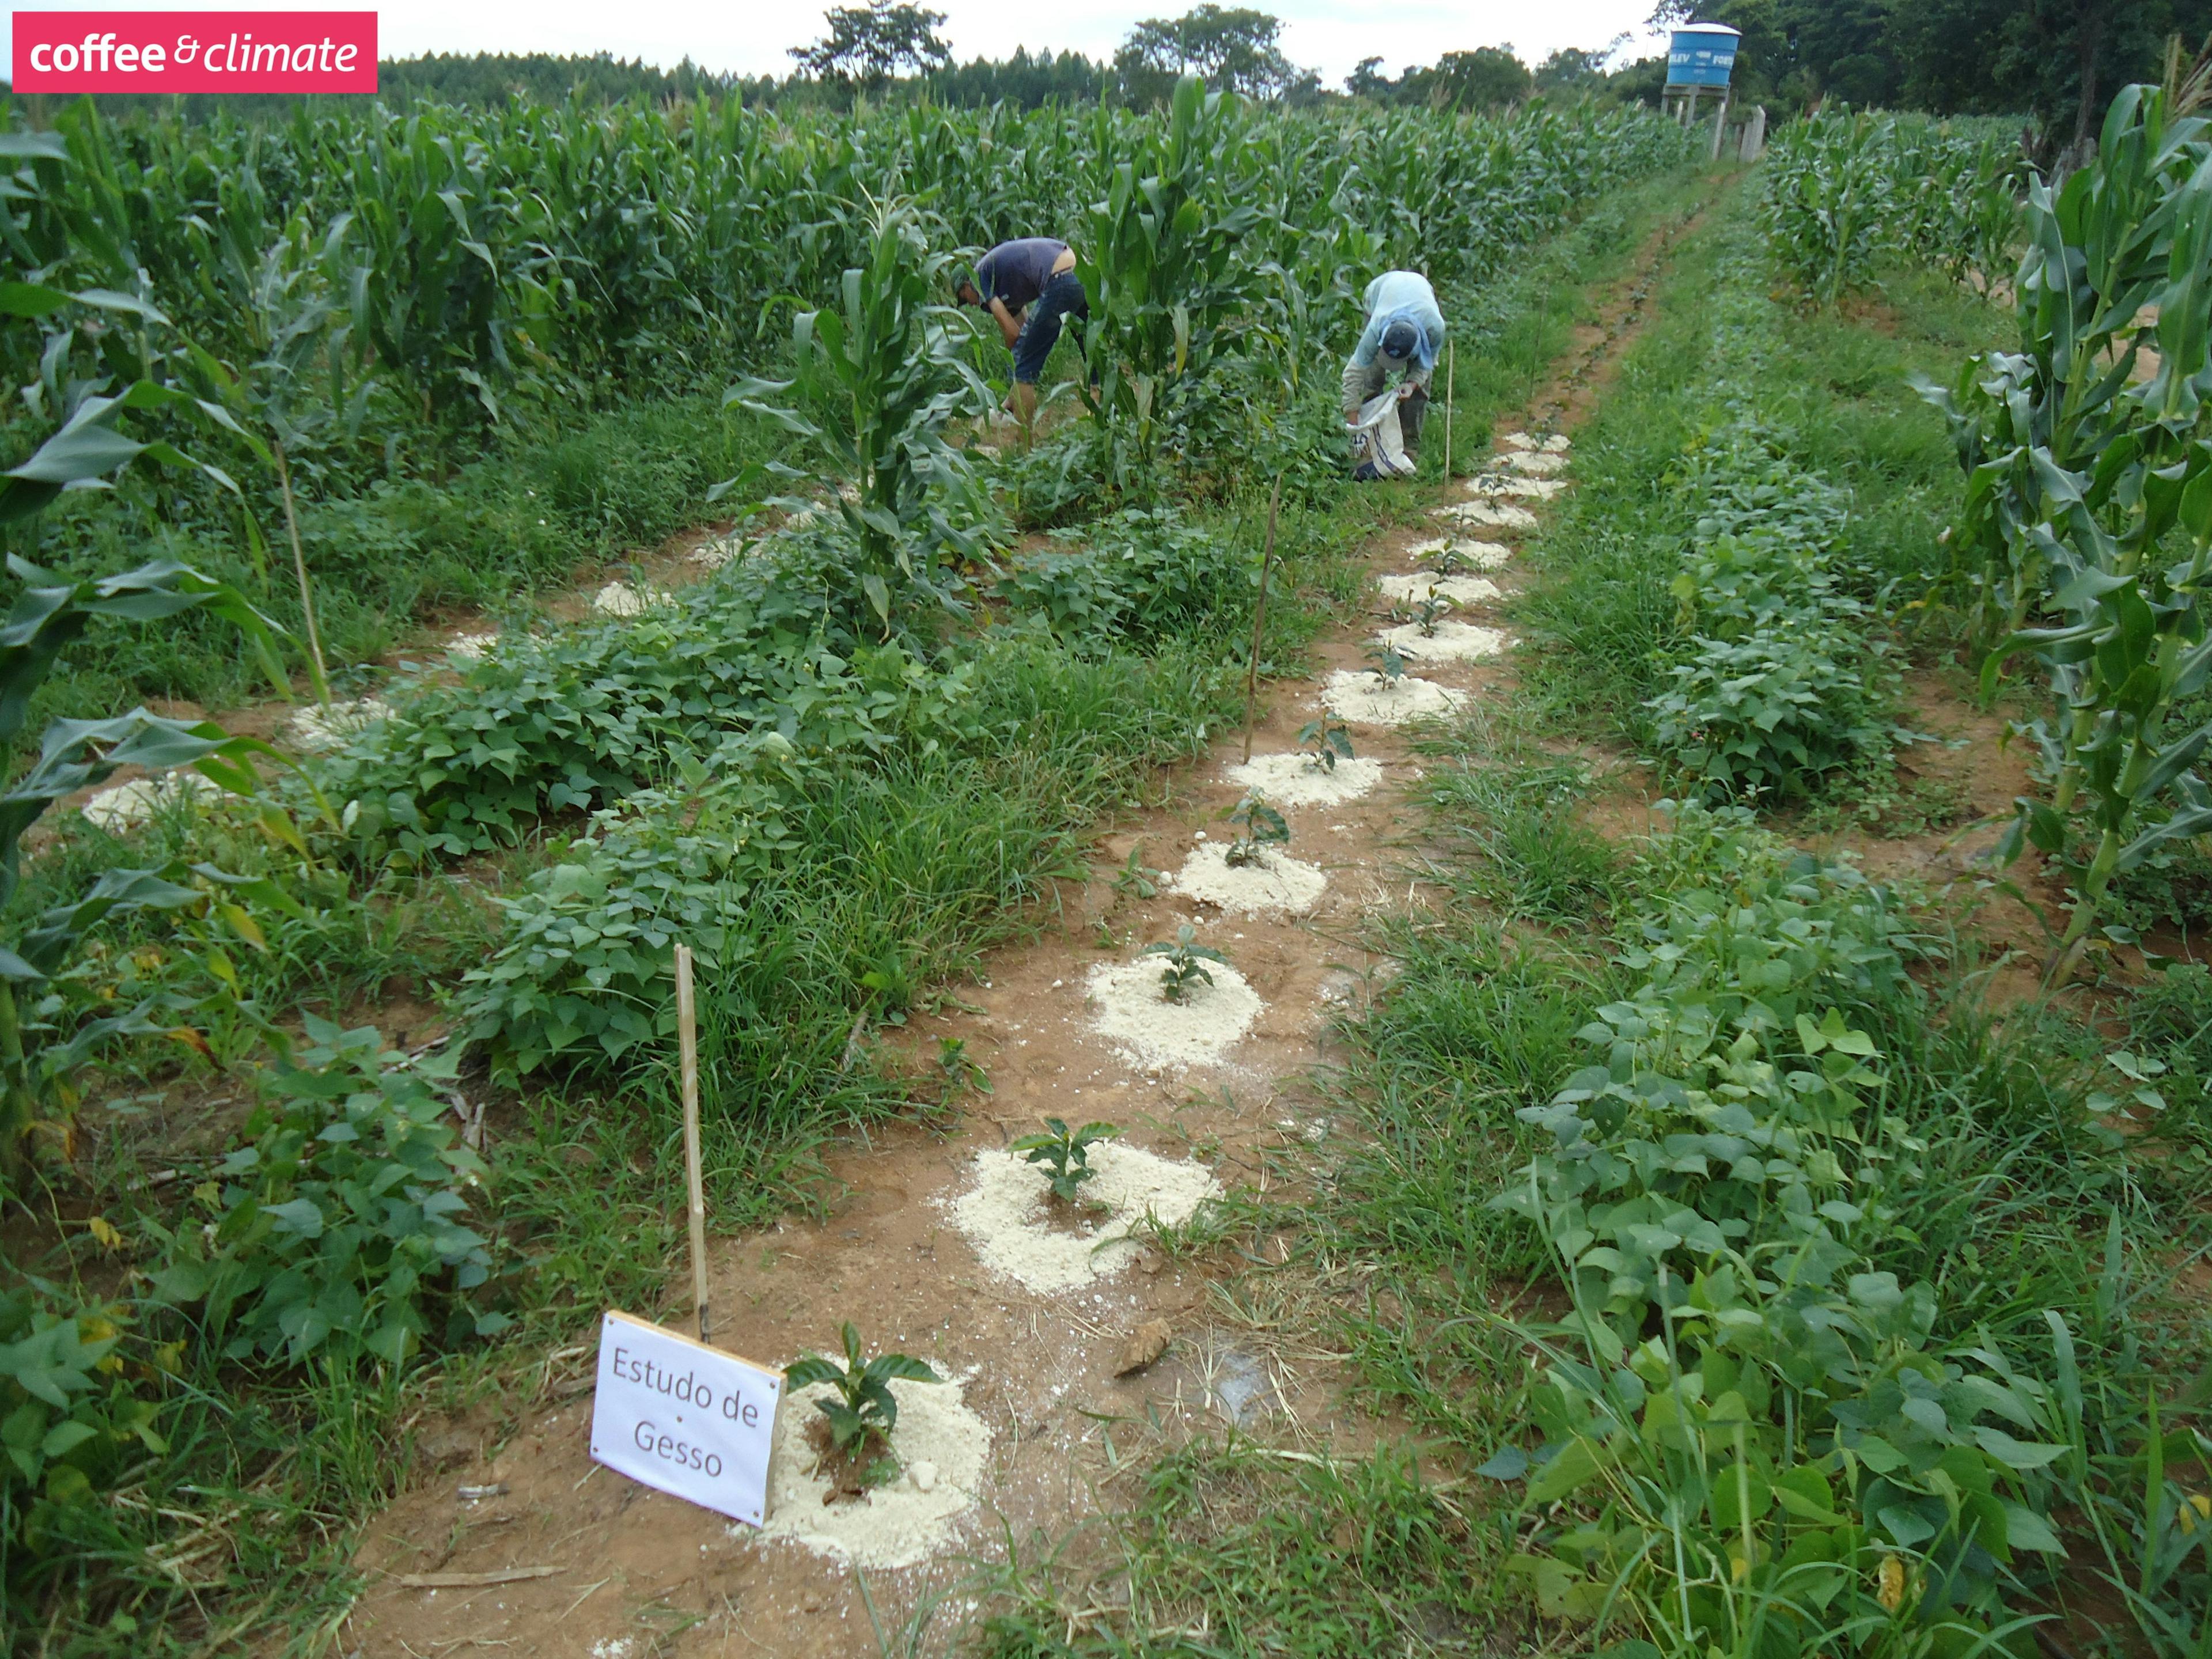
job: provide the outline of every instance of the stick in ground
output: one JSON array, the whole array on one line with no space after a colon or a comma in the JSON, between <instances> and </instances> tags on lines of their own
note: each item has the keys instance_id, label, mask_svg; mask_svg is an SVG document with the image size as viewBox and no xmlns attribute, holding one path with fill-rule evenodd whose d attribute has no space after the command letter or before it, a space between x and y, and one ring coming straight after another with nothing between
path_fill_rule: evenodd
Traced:
<instances>
[{"instance_id":1,"label":"stick in ground","mask_svg":"<svg viewBox=\"0 0 2212 1659\"><path fill-rule=\"evenodd\" d=\"M1282 477L1279 473L1273 487L1262 568L1257 598L1250 658L1248 670L1247 710L1243 759L1244 764L1250 763L1256 703L1256 666L1262 635L1268 583L1275 544Z\"/></svg>"},{"instance_id":2,"label":"stick in ground","mask_svg":"<svg viewBox=\"0 0 2212 1659\"><path fill-rule=\"evenodd\" d=\"M675 948L675 970L681 1059L681 1086L689 1210L690 1242L699 1340L709 1341L703 1194L700 1142L696 1015L692 976L693 957L689 946L679 944Z\"/></svg>"}]
</instances>

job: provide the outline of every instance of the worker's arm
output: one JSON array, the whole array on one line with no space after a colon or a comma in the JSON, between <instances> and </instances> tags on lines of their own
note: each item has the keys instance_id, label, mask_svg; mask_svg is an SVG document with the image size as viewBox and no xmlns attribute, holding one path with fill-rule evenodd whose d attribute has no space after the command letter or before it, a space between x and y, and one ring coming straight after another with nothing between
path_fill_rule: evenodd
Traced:
<instances>
[{"instance_id":1,"label":"worker's arm","mask_svg":"<svg viewBox=\"0 0 2212 1659\"><path fill-rule=\"evenodd\" d=\"M1362 365L1356 354L1347 362L1343 372L1341 385L1342 405L1346 424L1355 423L1362 405L1379 390L1382 378L1371 363Z\"/></svg>"},{"instance_id":2,"label":"worker's arm","mask_svg":"<svg viewBox=\"0 0 2212 1659\"><path fill-rule=\"evenodd\" d=\"M1008 310L1002 300L994 296L988 302L989 312L1000 326L1006 343L1009 349L1012 349L1018 340L1021 330L1021 320Z\"/></svg>"}]
</instances>

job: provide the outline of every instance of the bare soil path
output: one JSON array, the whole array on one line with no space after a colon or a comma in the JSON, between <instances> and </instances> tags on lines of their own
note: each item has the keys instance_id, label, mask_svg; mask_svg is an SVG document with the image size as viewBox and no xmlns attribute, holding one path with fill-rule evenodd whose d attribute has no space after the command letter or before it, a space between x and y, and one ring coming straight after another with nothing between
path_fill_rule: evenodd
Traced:
<instances>
[{"instance_id":1,"label":"bare soil path","mask_svg":"<svg viewBox=\"0 0 2212 1659\"><path fill-rule=\"evenodd\" d=\"M549 1356L538 1398L511 1411L512 1434L474 1454L465 1443L368 1527L357 1563L370 1579L340 1650L374 1659L491 1650L561 1659L644 1659L649 1653L836 1659L880 1652L869 1607L888 1631L936 1597L949 1597L942 1632L958 1624L961 1583L979 1559L1004 1559L1006 1539L1055 1538L1116 1504L1116 1486L1151 1448L1231 1424L1273 1444L1357 1455L1391 1430L1346 1406L1337 1360L1301 1341L1295 1325L1231 1293L1231 1267L1158 1245L1118 1254L1118 1269L1073 1289L1036 1292L993 1270L950 1212L986 1158L1048 1116L1115 1122L1130 1146L1207 1170L1223 1189L1263 1192L1283 1179L1279 1153L1339 1134L1310 1078L1328 1059L1331 1030L1391 969L1369 948L1370 918L1424 902L1411 789L1423 767L1403 727L1352 726L1359 759L1382 763L1372 792L1334 805L1288 805L1290 856L1322 870L1328 886L1308 914L1290 916L1199 902L1164 882L1150 898L1116 890L1110 878L1128 856L1171 874L1231 832L1221 817L1240 798L1241 732L1170 776L1165 804L1101 843L1101 869L1086 885L1062 888L1060 921L1034 943L996 952L959 1006L909 1028L920 1055L957 1036L993 1085L941 1123L898 1127L833 1161L847 1193L828 1220L714 1240L710 1287L720 1343L767 1364L835 1346L838 1324L851 1319L872 1344L928 1358L990 1436L967 1506L919 1562L866 1569L866 1593L849 1560L748 1529L612 1475L588 1456L592 1352L581 1347ZM1091 976L1188 923L1225 955L1261 1003L1252 1028L1217 1064L1150 1065L1098 1030ZM1571 431L1641 321L1679 225L1654 237L1528 409L1498 421L1498 430ZM1333 672L1358 672L1388 604L1377 594L1371 617L1316 643L1313 678L1270 684L1254 756L1290 752ZM1376 537L1364 556L1376 578L1413 571L1411 546L1445 532L1509 543L1518 536L1423 518L1419 526ZM1412 672L1468 699L1496 695L1510 674L1509 656L1454 663L1427 653ZM1173 1335L1165 1356L1136 1375L1115 1376L1133 1337L1162 1320ZM495 1574L543 1566L546 1576L471 1586L409 1587L400 1575ZM1495 627L1496 600L1461 607L1455 620ZM662 1318L681 1328L689 1310L677 1274ZM1511 562L1488 577L1508 597L1522 578ZM1455 484L1431 505L1476 499Z\"/></svg>"}]
</instances>

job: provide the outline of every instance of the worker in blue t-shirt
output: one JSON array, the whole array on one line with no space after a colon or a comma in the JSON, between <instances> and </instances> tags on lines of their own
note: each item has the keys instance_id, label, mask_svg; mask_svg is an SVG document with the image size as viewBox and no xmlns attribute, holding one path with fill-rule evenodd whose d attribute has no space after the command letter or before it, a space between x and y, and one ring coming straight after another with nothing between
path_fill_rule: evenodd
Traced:
<instances>
[{"instance_id":1,"label":"worker in blue t-shirt","mask_svg":"<svg viewBox=\"0 0 2212 1659\"><path fill-rule=\"evenodd\" d=\"M1357 425L1361 406L1382 392L1392 371L1401 371L1399 422L1403 449L1408 458L1415 457L1434 368L1443 348L1447 326L1430 283L1417 272L1392 270L1371 281L1363 296L1365 325L1342 375L1342 401L1346 425Z\"/></svg>"},{"instance_id":2,"label":"worker in blue t-shirt","mask_svg":"<svg viewBox=\"0 0 2212 1659\"><path fill-rule=\"evenodd\" d=\"M1048 238L1030 238L1001 242L976 261L972 278L961 280L955 291L960 303L988 310L999 325L1014 359L1014 409L1025 428L1033 417L1038 379L1060 333L1063 317L1089 318L1087 295L1075 272L1075 256L1065 242Z\"/></svg>"}]
</instances>

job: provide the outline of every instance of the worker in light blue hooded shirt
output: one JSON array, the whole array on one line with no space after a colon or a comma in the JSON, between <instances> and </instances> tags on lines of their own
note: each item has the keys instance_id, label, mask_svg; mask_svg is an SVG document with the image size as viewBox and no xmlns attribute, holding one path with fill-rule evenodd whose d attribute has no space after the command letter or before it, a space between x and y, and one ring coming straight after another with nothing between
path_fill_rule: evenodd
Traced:
<instances>
[{"instance_id":1,"label":"worker in light blue hooded shirt","mask_svg":"<svg viewBox=\"0 0 2212 1659\"><path fill-rule=\"evenodd\" d=\"M1434 368L1443 348L1447 326L1429 281L1416 272L1392 270L1371 281L1363 296L1365 325L1342 375L1342 399L1347 425L1357 425L1360 407L1382 392L1392 372L1401 373L1399 421L1403 448L1409 459L1416 454Z\"/></svg>"}]
</instances>

